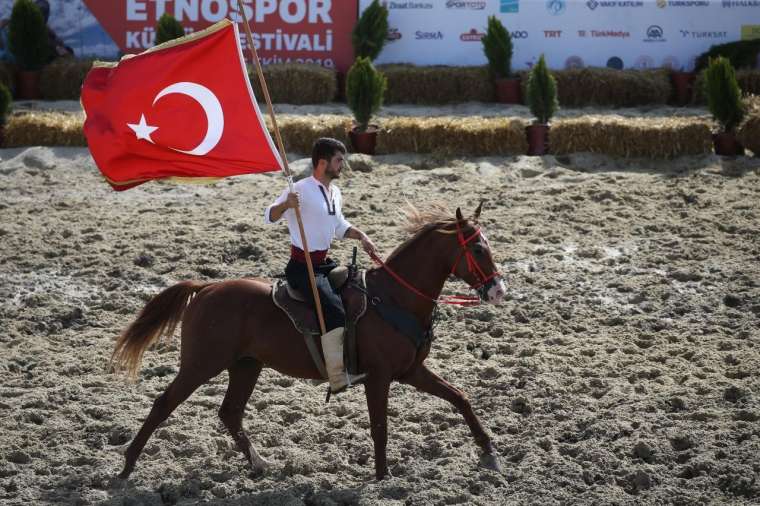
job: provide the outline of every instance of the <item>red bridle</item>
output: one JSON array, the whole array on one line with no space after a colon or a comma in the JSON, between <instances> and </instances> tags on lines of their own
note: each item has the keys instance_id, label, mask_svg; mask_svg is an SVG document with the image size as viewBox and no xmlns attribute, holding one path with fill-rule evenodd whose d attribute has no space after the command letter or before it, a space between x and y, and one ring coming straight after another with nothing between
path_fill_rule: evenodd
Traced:
<instances>
[{"instance_id":1,"label":"red bridle","mask_svg":"<svg viewBox=\"0 0 760 506\"><path fill-rule=\"evenodd\" d=\"M454 275L457 266L464 254L467 261L468 271L479 279L479 283L475 286L467 284L475 290L478 290L492 279L500 274L497 270L489 275L485 274L467 247L468 243L481 235L480 229L476 228L472 235L465 239L463 231L457 221L457 237L462 250L454 263L449 275ZM372 259L392 276L399 283L420 297L436 303L440 302L451 305L472 306L480 304L480 298L466 295L458 295L442 296L437 299L431 297L421 292L405 280L384 263L378 256L372 254Z\"/></svg>"}]
</instances>

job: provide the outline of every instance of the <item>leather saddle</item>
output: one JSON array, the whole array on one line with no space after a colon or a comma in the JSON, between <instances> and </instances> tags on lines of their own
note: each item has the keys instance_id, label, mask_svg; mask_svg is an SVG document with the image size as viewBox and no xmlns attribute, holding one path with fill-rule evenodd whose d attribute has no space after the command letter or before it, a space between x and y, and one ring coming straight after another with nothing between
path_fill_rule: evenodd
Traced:
<instances>
[{"instance_id":1,"label":"leather saddle","mask_svg":"<svg viewBox=\"0 0 760 506\"><path fill-rule=\"evenodd\" d=\"M354 272L353 279L349 280L350 270L345 266L339 266L329 272L328 278L334 290L340 294L346 313L346 333L344 351L349 372L357 373L357 364L355 334L356 324L366 312L367 306L365 275L365 270ZM304 296L300 291L290 287L286 280L279 279L274 281L272 289L272 297L274 304L286 314L299 332L303 335L310 352L321 374L325 377L324 368L324 363L318 350L322 346L316 346L314 342L316 337L321 335L316 312L311 306L306 303Z\"/></svg>"}]
</instances>

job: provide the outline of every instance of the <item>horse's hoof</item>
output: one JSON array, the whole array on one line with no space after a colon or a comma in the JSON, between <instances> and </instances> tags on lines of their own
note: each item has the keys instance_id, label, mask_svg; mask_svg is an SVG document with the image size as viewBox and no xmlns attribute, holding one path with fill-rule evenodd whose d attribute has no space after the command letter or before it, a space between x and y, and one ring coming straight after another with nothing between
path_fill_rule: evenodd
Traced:
<instances>
[{"instance_id":1,"label":"horse's hoof","mask_svg":"<svg viewBox=\"0 0 760 506\"><path fill-rule=\"evenodd\" d=\"M480 459L480 466L497 472L498 474L503 472L497 456L494 452L494 454L483 454Z\"/></svg>"},{"instance_id":2,"label":"horse's hoof","mask_svg":"<svg viewBox=\"0 0 760 506\"><path fill-rule=\"evenodd\" d=\"M257 476L264 474L272 464L268 461L262 458L259 459L259 460L251 464L252 473Z\"/></svg>"}]
</instances>

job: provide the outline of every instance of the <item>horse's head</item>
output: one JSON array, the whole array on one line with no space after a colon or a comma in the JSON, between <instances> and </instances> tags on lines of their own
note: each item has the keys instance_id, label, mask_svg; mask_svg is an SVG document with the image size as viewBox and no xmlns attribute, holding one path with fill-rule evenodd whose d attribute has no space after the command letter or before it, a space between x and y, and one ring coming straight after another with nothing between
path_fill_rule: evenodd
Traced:
<instances>
[{"instance_id":1,"label":"horse's head","mask_svg":"<svg viewBox=\"0 0 760 506\"><path fill-rule=\"evenodd\" d=\"M499 303L506 294L506 286L501 274L496 267L489 243L482 228L478 223L482 208L482 201L469 221L464 218L459 207L456 211L456 239L458 246L455 250L451 274L464 281L476 290L482 301L494 304Z\"/></svg>"}]
</instances>

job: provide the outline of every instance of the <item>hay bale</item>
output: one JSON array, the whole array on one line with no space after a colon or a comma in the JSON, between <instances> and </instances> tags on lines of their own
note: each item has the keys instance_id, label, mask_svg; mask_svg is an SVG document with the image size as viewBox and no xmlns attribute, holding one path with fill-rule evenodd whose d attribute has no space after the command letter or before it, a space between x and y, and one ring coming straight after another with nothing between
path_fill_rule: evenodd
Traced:
<instances>
[{"instance_id":1,"label":"hay bale","mask_svg":"<svg viewBox=\"0 0 760 506\"><path fill-rule=\"evenodd\" d=\"M590 116L579 118L558 120L552 124L550 135L550 149L553 154L564 154L578 152L590 152L622 157L643 157L657 159L668 159L684 155L706 154L712 152L711 131L711 123L708 119L692 118L634 118Z\"/></svg>"},{"instance_id":2,"label":"hay bale","mask_svg":"<svg viewBox=\"0 0 760 506\"><path fill-rule=\"evenodd\" d=\"M305 104L327 103L335 100L337 89L337 75L335 71L313 64L287 63L283 64L270 64L263 67L263 72L272 103ZM249 78L253 87L255 95L260 102L264 102L264 96L261 89L257 72L249 67Z\"/></svg>"},{"instance_id":3,"label":"hay bale","mask_svg":"<svg viewBox=\"0 0 760 506\"><path fill-rule=\"evenodd\" d=\"M93 64L93 60L81 60L70 57L66 57L57 59L43 68L40 77L40 90L42 94L42 98L46 100L79 100L82 85L86 76Z\"/></svg>"},{"instance_id":4,"label":"hay bale","mask_svg":"<svg viewBox=\"0 0 760 506\"><path fill-rule=\"evenodd\" d=\"M385 118L379 122L382 130L378 137L377 154L401 152L432 153L443 155L469 155L476 156L521 154L527 151L527 143L524 130L526 123L523 119L508 118L414 117Z\"/></svg>"},{"instance_id":5,"label":"hay bale","mask_svg":"<svg viewBox=\"0 0 760 506\"><path fill-rule=\"evenodd\" d=\"M441 66L417 66L410 64L389 64L377 66L378 70L386 76L388 83L384 103L438 104L459 103L471 101L489 102L494 100L495 92L486 66L461 67Z\"/></svg>"},{"instance_id":6,"label":"hay bale","mask_svg":"<svg viewBox=\"0 0 760 506\"><path fill-rule=\"evenodd\" d=\"M348 146L348 138L347 133L351 126L351 118L348 116L324 114L326 115L278 115L277 121L283 140L286 152L290 152L307 154L311 153L312 146L315 140L320 137L330 137L338 139ZM274 138L274 133L269 116L266 116L267 127Z\"/></svg>"},{"instance_id":7,"label":"hay bale","mask_svg":"<svg viewBox=\"0 0 760 506\"><path fill-rule=\"evenodd\" d=\"M43 146L87 146L86 140L83 134L82 127L84 118L82 113L36 112L16 114L11 116L6 124L4 131L4 147Z\"/></svg>"},{"instance_id":8,"label":"hay bale","mask_svg":"<svg viewBox=\"0 0 760 506\"><path fill-rule=\"evenodd\" d=\"M602 106L627 107L644 105L665 104L671 93L671 85L668 70L618 70L606 68L583 68L551 71L557 81L558 97L561 106L568 107Z\"/></svg>"},{"instance_id":9,"label":"hay bale","mask_svg":"<svg viewBox=\"0 0 760 506\"><path fill-rule=\"evenodd\" d=\"M745 118L738 130L738 139L745 147L753 152L756 156L760 156L760 95L753 95L745 98L745 104L747 111Z\"/></svg>"}]
</instances>

